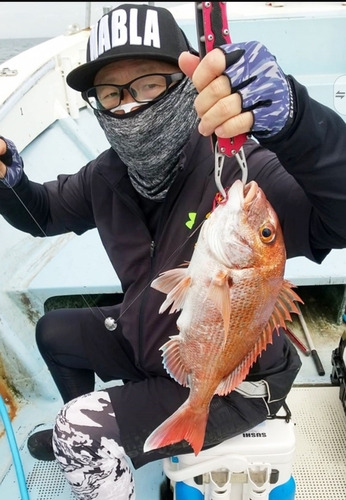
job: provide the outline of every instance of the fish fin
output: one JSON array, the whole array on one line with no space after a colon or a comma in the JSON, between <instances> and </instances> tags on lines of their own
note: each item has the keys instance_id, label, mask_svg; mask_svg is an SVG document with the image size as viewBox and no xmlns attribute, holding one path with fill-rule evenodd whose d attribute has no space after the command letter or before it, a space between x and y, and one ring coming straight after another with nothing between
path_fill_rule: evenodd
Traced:
<instances>
[{"instance_id":1,"label":"fish fin","mask_svg":"<svg viewBox=\"0 0 346 500\"><path fill-rule=\"evenodd\" d=\"M171 269L162 273L156 278L152 281L151 286L157 290L167 294L186 277L187 269L185 268L174 268L176 269Z\"/></svg>"},{"instance_id":2,"label":"fish fin","mask_svg":"<svg viewBox=\"0 0 346 500\"><path fill-rule=\"evenodd\" d=\"M171 336L169 341L167 342L160 348L163 352L162 356L163 358L163 363L164 367L169 375L178 383L183 386L188 386L189 375L181 358L180 353L180 345L181 335Z\"/></svg>"},{"instance_id":3,"label":"fish fin","mask_svg":"<svg viewBox=\"0 0 346 500\"><path fill-rule=\"evenodd\" d=\"M164 301L159 310L160 315L162 313L171 305L170 314L182 309L190 283L191 277L187 275L188 269L175 269L169 270L163 273L151 283L151 287L157 290L167 294L166 300Z\"/></svg>"},{"instance_id":4,"label":"fish fin","mask_svg":"<svg viewBox=\"0 0 346 500\"><path fill-rule=\"evenodd\" d=\"M280 327L286 328L286 321L292 321L291 313L299 314L299 311L295 303L295 302L299 302L304 303L302 299L296 294L292 288L296 288L293 284L287 280L284 280L283 285L281 289L272 313L265 330L265 335L268 339L269 335L269 332L278 331Z\"/></svg>"},{"instance_id":5,"label":"fish fin","mask_svg":"<svg viewBox=\"0 0 346 500\"><path fill-rule=\"evenodd\" d=\"M220 396L224 396L228 394L244 380L248 373L251 366L247 363L246 357L241 364L227 377L222 379L214 393Z\"/></svg>"},{"instance_id":6,"label":"fish fin","mask_svg":"<svg viewBox=\"0 0 346 500\"><path fill-rule=\"evenodd\" d=\"M179 265L181 266L189 266L190 265L190 261L185 261L181 264Z\"/></svg>"},{"instance_id":7,"label":"fish fin","mask_svg":"<svg viewBox=\"0 0 346 500\"><path fill-rule=\"evenodd\" d=\"M290 314L291 312L299 314L299 310L295 304L295 302L299 302L304 304L303 300L294 292L293 288L296 288L296 286L287 280L284 280L282 289L281 290L278 299L282 305L283 309L287 311L286 312L288 316L287 320L291 321L292 319ZM285 326L284 324L280 326Z\"/></svg>"},{"instance_id":8,"label":"fish fin","mask_svg":"<svg viewBox=\"0 0 346 500\"><path fill-rule=\"evenodd\" d=\"M286 328L286 321L292 321L291 313L299 313L297 306L295 305L295 301L303 303L302 299L292 290L296 287L291 282L284 280L272 313L267 324L257 342L252 352L250 353L251 357L251 366L256 360L259 355L266 349L267 345L273 343L273 334L276 330L277 334L280 327Z\"/></svg>"},{"instance_id":9,"label":"fish fin","mask_svg":"<svg viewBox=\"0 0 346 500\"><path fill-rule=\"evenodd\" d=\"M221 313L224 323L225 341L226 343L230 323L231 305L230 296L230 292L231 280L227 272L220 271L211 282L207 293L207 297L212 300Z\"/></svg>"},{"instance_id":10,"label":"fish fin","mask_svg":"<svg viewBox=\"0 0 346 500\"><path fill-rule=\"evenodd\" d=\"M265 350L268 345L273 343L273 333L281 327L286 327L286 321L292 321L291 312L299 314L295 301L303 303L302 299L292 290L295 286L285 279L272 313L266 326L255 344L254 348L250 352L232 373L220 382L214 394L222 396L227 395L245 379L248 374L251 367L257 359L260 354Z\"/></svg>"},{"instance_id":11,"label":"fish fin","mask_svg":"<svg viewBox=\"0 0 346 500\"><path fill-rule=\"evenodd\" d=\"M208 411L204 408L194 408L186 401L177 411L153 431L145 441L143 450L145 453L153 450L185 440L190 444L193 449L196 457L203 446L206 426L208 417Z\"/></svg>"}]
</instances>

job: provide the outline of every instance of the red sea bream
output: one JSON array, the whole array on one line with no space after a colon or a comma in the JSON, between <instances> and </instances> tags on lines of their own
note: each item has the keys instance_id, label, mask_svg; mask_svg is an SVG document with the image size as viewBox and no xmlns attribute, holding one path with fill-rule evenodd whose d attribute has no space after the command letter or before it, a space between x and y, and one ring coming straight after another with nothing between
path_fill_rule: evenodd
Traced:
<instances>
[{"instance_id":1,"label":"red sea bream","mask_svg":"<svg viewBox=\"0 0 346 500\"><path fill-rule=\"evenodd\" d=\"M189 266L166 271L152 282L152 287L168 295L158 312L163 313L170 307L169 313L181 311L177 321L178 335L172 337L161 347L164 366L169 374L179 383L190 388L189 398L175 413L161 424L147 439L144 446L145 452L184 440L191 444L196 456L203 446L210 401L214 395L227 395L244 380L256 359L271 341L275 330L291 319L291 312L298 313L295 302L301 300L292 289L293 285L284 279L286 254L283 236L276 213L255 181L244 184L239 180L234 183L228 192L226 200L218 205L204 222Z\"/></svg>"}]
</instances>

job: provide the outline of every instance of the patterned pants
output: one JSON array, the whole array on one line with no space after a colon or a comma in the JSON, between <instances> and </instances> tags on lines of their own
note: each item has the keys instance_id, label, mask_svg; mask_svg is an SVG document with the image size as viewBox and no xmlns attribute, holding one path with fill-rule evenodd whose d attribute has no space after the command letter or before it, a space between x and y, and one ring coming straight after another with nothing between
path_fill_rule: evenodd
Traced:
<instances>
[{"instance_id":1,"label":"patterned pants","mask_svg":"<svg viewBox=\"0 0 346 500\"><path fill-rule=\"evenodd\" d=\"M119 437L119 431L108 393L104 391L90 393L72 400L63 407L57 417L53 434L53 448L58 462L77 499L89 500L93 499L102 500L135 500L134 481L131 466L122 446L118 445Z\"/></svg>"}]
</instances>

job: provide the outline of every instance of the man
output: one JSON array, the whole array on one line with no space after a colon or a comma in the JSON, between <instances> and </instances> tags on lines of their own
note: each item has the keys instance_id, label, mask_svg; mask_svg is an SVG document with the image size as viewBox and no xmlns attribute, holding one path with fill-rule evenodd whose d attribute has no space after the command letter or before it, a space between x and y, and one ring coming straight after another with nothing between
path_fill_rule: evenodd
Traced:
<instances>
[{"instance_id":1,"label":"man","mask_svg":"<svg viewBox=\"0 0 346 500\"><path fill-rule=\"evenodd\" d=\"M256 140L250 139L244 144L250 180L256 180L277 212L283 229L288 258L303 255L316 262L321 262L331 249L346 247L346 228L343 215L346 209L346 125L336 113L311 99L304 88L293 77L284 75L273 56L258 41L235 44L216 49L201 61L167 10L152 6L124 4L103 16L91 31L86 62L68 75L67 84L81 93L91 107L110 144L111 148L73 175L60 175L57 180L40 185L30 182L24 173L14 144L7 139L0 141L0 213L14 226L35 236L49 236L72 231L79 234L96 227L122 285L124 296L123 304L99 309L70 309L51 311L39 320L36 331L37 344L65 403L55 422L53 454L51 430L33 434L27 444L32 455L42 460L57 459L77 498L122 499L134 498L133 480L128 460L137 468L152 460L193 451L186 441L145 453L142 446L150 433L177 409L188 397L189 389L176 383L163 368L159 348L175 333L177 314L158 314L164 297L148 285L159 273L190 260L198 235L196 229L211 209L217 191L214 179L214 159L209 136L234 137L242 133L251 133ZM280 410L300 368L300 359L295 349L281 331L252 367L247 381L265 381L267 392L251 395L237 389L223 397L215 396L211 403L204 447L211 447L254 426ZM221 183L229 187L241 174L235 158L226 158ZM124 384L93 393L95 372L103 381L122 380ZM108 330L105 325L105 318L114 318Z\"/></svg>"}]
</instances>

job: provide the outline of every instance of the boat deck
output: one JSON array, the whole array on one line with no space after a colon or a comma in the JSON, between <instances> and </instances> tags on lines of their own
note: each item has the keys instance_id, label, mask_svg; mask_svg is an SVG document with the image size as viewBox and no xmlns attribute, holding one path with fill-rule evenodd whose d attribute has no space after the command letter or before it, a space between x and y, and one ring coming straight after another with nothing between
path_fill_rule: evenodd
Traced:
<instances>
[{"instance_id":1,"label":"boat deck","mask_svg":"<svg viewBox=\"0 0 346 500\"><path fill-rule=\"evenodd\" d=\"M295 500L344 500L346 495L346 418L339 397L339 388L325 385L310 387L295 385L288 398L288 404L291 410L295 424L296 444L293 472L297 488ZM55 462L43 462L34 460L27 451L26 442L28 436L35 430L50 427L59 404L41 400L24 406L13 423L13 427L26 480L26 485L30 500L73 500L74 497L60 470ZM169 500L169 495L164 492L165 480L161 460L145 466L135 472L136 500ZM2 445L0 449L1 461L6 460L8 464L7 472L0 483L1 499L21 500L19 485L14 464L8 451Z\"/></svg>"}]
</instances>

